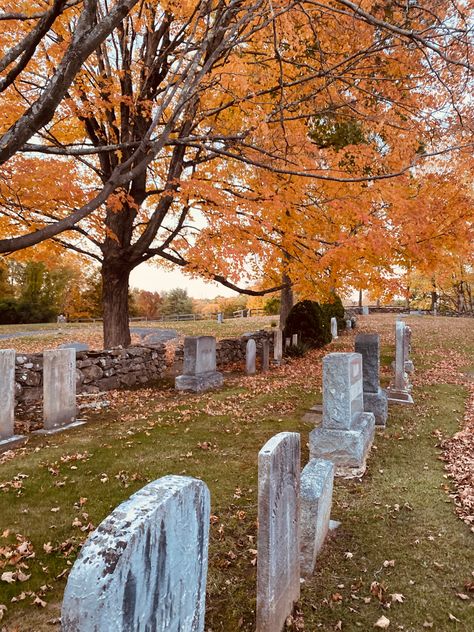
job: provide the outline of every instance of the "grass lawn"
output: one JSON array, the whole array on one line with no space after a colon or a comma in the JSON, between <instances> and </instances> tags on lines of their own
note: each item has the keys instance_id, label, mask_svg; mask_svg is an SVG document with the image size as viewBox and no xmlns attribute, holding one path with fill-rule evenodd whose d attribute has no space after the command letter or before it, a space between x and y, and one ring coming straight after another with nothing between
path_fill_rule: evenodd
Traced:
<instances>
[{"instance_id":1,"label":"grass lawn","mask_svg":"<svg viewBox=\"0 0 474 632\"><path fill-rule=\"evenodd\" d=\"M0 581L0 603L6 606L2 623L6 632L58 630L59 607L67 573L86 534L119 503L149 481L169 473L191 475L203 479L210 488L212 509L206 632L250 631L255 629L257 460L258 449L275 433L285 430L302 433L302 464L308 459L307 440L311 425L300 421L307 407L321 400L321 357L328 351L353 349L353 331L321 351L315 351L264 376L247 377L228 375L223 390L198 396L177 394L165 383L161 387L107 394L111 406L103 412L90 413L88 425L47 439L36 437L13 459L0 459L0 573L21 571L13 582ZM371 630L382 614L390 620L389 630L422 631L426 629L474 631L474 598L468 589L474 579L474 536L469 526L456 517L438 446L443 437L452 436L460 427L467 395L466 378L460 370L474 371L474 320L412 317L415 372L414 407L391 407L387 429L378 432L363 481L336 480L332 517L342 523L326 543L313 578L304 584L292 630ZM381 332L383 343L383 381L388 379L393 352L393 316L361 317L360 329Z\"/></svg>"}]
</instances>

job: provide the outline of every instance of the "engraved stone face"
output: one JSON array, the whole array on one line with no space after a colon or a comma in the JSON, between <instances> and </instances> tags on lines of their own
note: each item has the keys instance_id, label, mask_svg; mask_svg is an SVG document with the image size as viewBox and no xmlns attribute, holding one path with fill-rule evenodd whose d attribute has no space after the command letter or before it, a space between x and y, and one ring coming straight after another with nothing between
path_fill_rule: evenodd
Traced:
<instances>
[{"instance_id":1,"label":"engraved stone face","mask_svg":"<svg viewBox=\"0 0 474 632\"><path fill-rule=\"evenodd\" d=\"M73 422L76 415L76 353L75 349L44 350L43 357L44 361L43 370L43 394L44 428L50 430Z\"/></svg>"},{"instance_id":2,"label":"engraved stone face","mask_svg":"<svg viewBox=\"0 0 474 632\"><path fill-rule=\"evenodd\" d=\"M356 353L331 353L323 358L323 427L338 429L349 429L355 417L363 411L362 355Z\"/></svg>"},{"instance_id":3,"label":"engraved stone face","mask_svg":"<svg viewBox=\"0 0 474 632\"><path fill-rule=\"evenodd\" d=\"M15 351L10 349L0 350L0 440L9 438L13 435L14 423L14 404L15 382Z\"/></svg>"},{"instance_id":4,"label":"engraved stone face","mask_svg":"<svg viewBox=\"0 0 474 632\"><path fill-rule=\"evenodd\" d=\"M210 336L199 336L195 337L185 337L184 344L184 358L183 375L198 375L203 373L216 371L216 341L214 337Z\"/></svg>"},{"instance_id":5,"label":"engraved stone face","mask_svg":"<svg viewBox=\"0 0 474 632\"><path fill-rule=\"evenodd\" d=\"M283 628L286 618L291 614L294 602L299 598L300 587L299 528L300 454L300 436L296 433L279 433L267 442L259 453L258 544L257 589L257 632L275 632Z\"/></svg>"},{"instance_id":6,"label":"engraved stone face","mask_svg":"<svg viewBox=\"0 0 474 632\"><path fill-rule=\"evenodd\" d=\"M109 517L105 519L84 545L68 579L62 609L62 632L150 632L203 632L204 625L210 508L209 491L203 482L189 477L167 476L149 484L117 508Z\"/></svg>"}]
</instances>

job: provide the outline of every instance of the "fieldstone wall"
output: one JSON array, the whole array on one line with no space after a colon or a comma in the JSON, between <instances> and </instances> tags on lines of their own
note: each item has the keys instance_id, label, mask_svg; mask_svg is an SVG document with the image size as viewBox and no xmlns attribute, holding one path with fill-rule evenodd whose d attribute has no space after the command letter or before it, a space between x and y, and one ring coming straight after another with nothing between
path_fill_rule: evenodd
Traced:
<instances>
[{"instance_id":1,"label":"fieldstone wall","mask_svg":"<svg viewBox=\"0 0 474 632\"><path fill-rule=\"evenodd\" d=\"M254 339L256 343L257 357L261 357L263 349L262 340L268 340L270 345L270 357L273 357L273 352L274 330L261 330L256 332L246 334L238 338L231 338L218 340L216 344L216 363L218 368L237 362L245 362L246 356L246 346L249 339ZM183 343L177 346L175 354L175 362L183 362L184 352Z\"/></svg>"},{"instance_id":2,"label":"fieldstone wall","mask_svg":"<svg viewBox=\"0 0 474 632\"><path fill-rule=\"evenodd\" d=\"M162 343L151 346L139 346L97 351L78 351L76 357L76 385L77 393L95 393L138 384L143 384L161 378L166 368L165 347ZM37 400L42 399L43 375L43 354L17 354L15 370L15 397L18 402Z\"/></svg>"}]
</instances>

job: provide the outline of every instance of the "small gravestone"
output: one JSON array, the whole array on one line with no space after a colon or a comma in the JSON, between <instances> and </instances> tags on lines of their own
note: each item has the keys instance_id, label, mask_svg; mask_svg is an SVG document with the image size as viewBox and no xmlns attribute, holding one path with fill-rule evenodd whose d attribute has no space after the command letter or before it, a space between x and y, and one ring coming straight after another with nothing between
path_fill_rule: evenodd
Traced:
<instances>
[{"instance_id":1,"label":"small gravestone","mask_svg":"<svg viewBox=\"0 0 474 632\"><path fill-rule=\"evenodd\" d=\"M297 346L298 344L298 334L296 333L292 335L292 344L293 346Z\"/></svg>"},{"instance_id":2,"label":"small gravestone","mask_svg":"<svg viewBox=\"0 0 474 632\"><path fill-rule=\"evenodd\" d=\"M220 311L217 315L217 322L220 324L222 324L224 320L224 314L221 312Z\"/></svg>"},{"instance_id":3,"label":"small gravestone","mask_svg":"<svg viewBox=\"0 0 474 632\"><path fill-rule=\"evenodd\" d=\"M304 578L313 575L317 556L322 548L329 529L332 500L334 472L334 464L330 461L322 459L312 459L305 467L301 474L301 542L300 551L301 573Z\"/></svg>"},{"instance_id":4,"label":"small gravestone","mask_svg":"<svg viewBox=\"0 0 474 632\"><path fill-rule=\"evenodd\" d=\"M274 333L274 360L276 364L281 364L283 353L283 333L281 329L277 329Z\"/></svg>"},{"instance_id":5,"label":"small gravestone","mask_svg":"<svg viewBox=\"0 0 474 632\"><path fill-rule=\"evenodd\" d=\"M62 349L48 350L43 352L43 430L36 431L40 434L48 434L58 432L85 423L76 419L76 349Z\"/></svg>"},{"instance_id":6,"label":"small gravestone","mask_svg":"<svg viewBox=\"0 0 474 632\"><path fill-rule=\"evenodd\" d=\"M348 330L352 329L352 320L350 319L346 319L346 327Z\"/></svg>"},{"instance_id":7,"label":"small gravestone","mask_svg":"<svg viewBox=\"0 0 474 632\"><path fill-rule=\"evenodd\" d=\"M266 372L267 371L269 370L270 360L269 362L270 354L270 345L269 340L263 338L262 343L262 371Z\"/></svg>"},{"instance_id":8,"label":"small gravestone","mask_svg":"<svg viewBox=\"0 0 474 632\"><path fill-rule=\"evenodd\" d=\"M337 321L336 317L331 317L330 326L331 324L331 335L333 340L338 338L338 332Z\"/></svg>"},{"instance_id":9,"label":"small gravestone","mask_svg":"<svg viewBox=\"0 0 474 632\"><path fill-rule=\"evenodd\" d=\"M390 385L387 390L387 398L389 403L410 404L414 404L413 399L409 391L409 384L405 368L405 323L402 321L396 321L395 328L395 375Z\"/></svg>"},{"instance_id":10,"label":"small gravestone","mask_svg":"<svg viewBox=\"0 0 474 632\"><path fill-rule=\"evenodd\" d=\"M58 349L75 349L76 352L89 350L89 348L87 344L80 342L68 342L70 343L65 343L58 346Z\"/></svg>"},{"instance_id":11,"label":"small gravestone","mask_svg":"<svg viewBox=\"0 0 474 632\"><path fill-rule=\"evenodd\" d=\"M321 427L314 429L310 434L310 459L319 458L331 460L336 465L335 476L353 477L360 476L365 472L367 455L373 441L375 422L374 415L363 410L362 356L357 353L331 353L323 358L323 415Z\"/></svg>"},{"instance_id":12,"label":"small gravestone","mask_svg":"<svg viewBox=\"0 0 474 632\"><path fill-rule=\"evenodd\" d=\"M208 336L201 336L193 337L189 336L184 338L184 351L183 374L175 378L175 389L182 391L200 392L223 386L223 377L221 373L216 371L216 341L214 337Z\"/></svg>"},{"instance_id":13,"label":"small gravestone","mask_svg":"<svg viewBox=\"0 0 474 632\"><path fill-rule=\"evenodd\" d=\"M64 596L61 618L63 632L203 632L204 624L210 512L209 491L203 482L189 477L166 476L147 485L114 510L99 526L83 546L69 576Z\"/></svg>"},{"instance_id":14,"label":"small gravestone","mask_svg":"<svg viewBox=\"0 0 474 632\"><path fill-rule=\"evenodd\" d=\"M291 337L285 337L285 349L289 348L291 345Z\"/></svg>"},{"instance_id":15,"label":"small gravestone","mask_svg":"<svg viewBox=\"0 0 474 632\"><path fill-rule=\"evenodd\" d=\"M278 434L269 440L259 452L258 461L258 543L256 632L281 632L287 619L300 595L300 562L299 553L300 531L299 527L300 461L300 434L284 432Z\"/></svg>"},{"instance_id":16,"label":"small gravestone","mask_svg":"<svg viewBox=\"0 0 474 632\"><path fill-rule=\"evenodd\" d=\"M362 309L362 315L369 315L369 307L367 306L363 306Z\"/></svg>"},{"instance_id":17,"label":"small gravestone","mask_svg":"<svg viewBox=\"0 0 474 632\"><path fill-rule=\"evenodd\" d=\"M375 417L375 422L377 426L385 427L387 419L388 409L387 396L385 391L381 389L379 380L380 366L380 335L373 333L361 333L356 336L355 345L355 352L362 354L363 374L363 391L364 411L373 413Z\"/></svg>"},{"instance_id":18,"label":"small gravestone","mask_svg":"<svg viewBox=\"0 0 474 632\"><path fill-rule=\"evenodd\" d=\"M27 439L21 435L14 435L15 378L15 361L16 357L15 350L11 349L0 350L0 453L4 451L12 449L22 444Z\"/></svg>"},{"instance_id":19,"label":"small gravestone","mask_svg":"<svg viewBox=\"0 0 474 632\"><path fill-rule=\"evenodd\" d=\"M247 375L254 375L256 371L256 343L254 339L248 339L246 346L246 371Z\"/></svg>"}]
</instances>

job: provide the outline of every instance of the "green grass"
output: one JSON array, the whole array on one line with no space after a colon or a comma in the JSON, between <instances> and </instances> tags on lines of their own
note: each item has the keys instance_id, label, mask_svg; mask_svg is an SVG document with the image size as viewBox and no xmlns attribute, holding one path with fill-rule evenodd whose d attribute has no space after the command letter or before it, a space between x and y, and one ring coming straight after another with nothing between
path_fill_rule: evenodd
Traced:
<instances>
[{"instance_id":1,"label":"green grass","mask_svg":"<svg viewBox=\"0 0 474 632\"><path fill-rule=\"evenodd\" d=\"M147 482L168 473L201 477L210 487L213 517L210 543L206 630L217 632L251 631L255 629L257 481L257 452L276 431L299 431L302 435L302 463L308 461L307 442L311 425L300 421L305 409L322 398L314 386L290 380L283 383L280 372L271 372L265 380L268 389L254 387L258 380L229 378L224 389L200 397L176 395L172 392L134 391L107 411L91 415L88 425L48 439L32 438L26 454L0 465L0 485L23 474L22 489L0 488L0 533L8 529L12 533L0 540L0 548L20 534L32 542L37 557L27 561L29 581L9 585L0 581L0 603L9 606L4 620L7 632L55 630L48 622L57 618L65 577L57 578L73 561L83 533L73 520L97 525L112 509ZM474 630L473 598L463 601L455 594L467 592L463 585L474 578L473 533L455 516L439 455L440 436L450 436L458 430L467 393L463 385L443 383L415 389L415 407L392 407L387 429L377 434L367 473L361 482L335 480L333 518L343 523L329 539L320 557L314 577L303 585L299 607L305 631L334 630L341 620L343 631L370 630L382 613L391 620L389 630L424 631L423 623L433 623L432 630ZM444 331L437 319L413 320L416 365L427 369L447 350L465 353L465 366L469 365L474 342L474 322L449 321ZM394 355L389 342L393 320L380 318L363 322L382 331L384 343L382 358L386 366ZM10 604L12 598L24 591L40 591L49 605L44 609L31 605L32 597ZM389 594L404 594L404 603L393 603L388 610L369 590L373 581L382 586L384 603L390 602ZM348 350L353 341L350 336L341 338L331 349ZM55 550L47 555L42 546L49 541ZM461 622L449 621L449 613Z\"/></svg>"}]
</instances>

